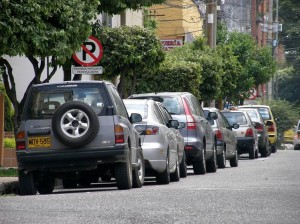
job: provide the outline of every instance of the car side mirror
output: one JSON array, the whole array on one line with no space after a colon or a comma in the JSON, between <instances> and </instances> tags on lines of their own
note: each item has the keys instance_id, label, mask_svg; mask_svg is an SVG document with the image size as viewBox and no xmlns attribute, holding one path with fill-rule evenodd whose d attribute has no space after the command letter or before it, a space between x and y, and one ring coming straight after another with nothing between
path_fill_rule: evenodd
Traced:
<instances>
[{"instance_id":1,"label":"car side mirror","mask_svg":"<svg viewBox=\"0 0 300 224\"><path fill-rule=\"evenodd\" d=\"M179 125L177 129L181 129L186 127L186 126L185 122L179 122Z\"/></svg>"},{"instance_id":2,"label":"car side mirror","mask_svg":"<svg viewBox=\"0 0 300 224\"><path fill-rule=\"evenodd\" d=\"M179 122L176 120L169 120L168 122L168 126L172 128L178 129L179 125Z\"/></svg>"},{"instance_id":3,"label":"car side mirror","mask_svg":"<svg viewBox=\"0 0 300 224\"><path fill-rule=\"evenodd\" d=\"M234 129L238 129L240 127L239 124L235 123L232 125L233 130Z\"/></svg>"},{"instance_id":4,"label":"car side mirror","mask_svg":"<svg viewBox=\"0 0 300 224\"><path fill-rule=\"evenodd\" d=\"M209 112L208 117L213 120L216 120L218 118L218 114L215 112Z\"/></svg>"},{"instance_id":5,"label":"car side mirror","mask_svg":"<svg viewBox=\"0 0 300 224\"><path fill-rule=\"evenodd\" d=\"M130 119L131 123L135 123L143 121L142 120L142 116L138 113L133 113L130 115Z\"/></svg>"}]
</instances>

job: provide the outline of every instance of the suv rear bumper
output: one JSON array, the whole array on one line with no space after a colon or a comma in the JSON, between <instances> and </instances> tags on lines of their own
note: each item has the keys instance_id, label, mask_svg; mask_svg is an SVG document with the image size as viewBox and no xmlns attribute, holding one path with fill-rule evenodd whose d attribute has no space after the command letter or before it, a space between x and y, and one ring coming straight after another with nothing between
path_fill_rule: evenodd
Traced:
<instances>
[{"instance_id":1,"label":"suv rear bumper","mask_svg":"<svg viewBox=\"0 0 300 224\"><path fill-rule=\"evenodd\" d=\"M244 153L249 153L250 150L253 149L254 145L255 145L255 141L253 137L238 137L237 140L237 145L239 154Z\"/></svg>"},{"instance_id":2,"label":"suv rear bumper","mask_svg":"<svg viewBox=\"0 0 300 224\"><path fill-rule=\"evenodd\" d=\"M92 169L96 168L100 164L105 164L121 162L125 162L129 154L129 150L127 144L123 144L109 148L91 149L91 148L70 149L62 151L51 151L47 152L43 151L36 152L21 150L23 151L17 151L18 168L22 170L32 170L41 169L57 171L75 171Z\"/></svg>"}]
</instances>

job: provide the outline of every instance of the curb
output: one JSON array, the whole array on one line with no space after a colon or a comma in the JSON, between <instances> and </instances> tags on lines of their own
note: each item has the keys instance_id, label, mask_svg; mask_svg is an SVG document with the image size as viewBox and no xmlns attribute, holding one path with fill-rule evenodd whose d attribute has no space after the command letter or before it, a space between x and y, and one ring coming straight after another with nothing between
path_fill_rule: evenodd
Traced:
<instances>
[{"instance_id":1,"label":"curb","mask_svg":"<svg viewBox=\"0 0 300 224\"><path fill-rule=\"evenodd\" d=\"M13 194L14 194L18 195L19 193L19 183L18 181L14 181L12 182L0 183L0 195Z\"/></svg>"}]
</instances>

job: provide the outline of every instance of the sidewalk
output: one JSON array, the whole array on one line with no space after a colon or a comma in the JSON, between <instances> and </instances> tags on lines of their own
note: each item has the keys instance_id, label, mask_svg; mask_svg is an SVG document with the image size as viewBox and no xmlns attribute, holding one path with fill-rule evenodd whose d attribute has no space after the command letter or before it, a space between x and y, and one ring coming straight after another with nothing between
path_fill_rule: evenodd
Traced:
<instances>
[{"instance_id":1,"label":"sidewalk","mask_svg":"<svg viewBox=\"0 0 300 224\"><path fill-rule=\"evenodd\" d=\"M0 197L1 195L10 194L18 194L19 190L18 177L0 177Z\"/></svg>"}]
</instances>

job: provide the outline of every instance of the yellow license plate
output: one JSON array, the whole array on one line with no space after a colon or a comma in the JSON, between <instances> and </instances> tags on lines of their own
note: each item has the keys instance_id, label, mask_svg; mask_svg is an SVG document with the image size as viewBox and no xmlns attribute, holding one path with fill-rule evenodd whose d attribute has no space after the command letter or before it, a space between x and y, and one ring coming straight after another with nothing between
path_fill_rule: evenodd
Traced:
<instances>
[{"instance_id":1,"label":"yellow license plate","mask_svg":"<svg viewBox=\"0 0 300 224\"><path fill-rule=\"evenodd\" d=\"M28 144L29 148L50 148L51 142L51 138L49 137L44 137L40 136L42 137L30 137L28 141Z\"/></svg>"}]
</instances>

